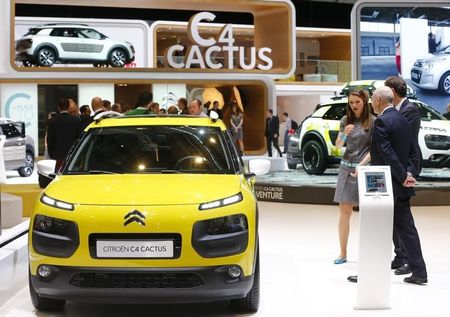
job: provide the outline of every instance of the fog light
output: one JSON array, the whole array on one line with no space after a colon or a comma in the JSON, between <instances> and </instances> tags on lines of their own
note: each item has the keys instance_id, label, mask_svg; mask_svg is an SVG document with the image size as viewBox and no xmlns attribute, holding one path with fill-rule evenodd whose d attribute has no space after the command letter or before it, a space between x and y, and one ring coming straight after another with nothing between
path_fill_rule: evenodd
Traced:
<instances>
[{"instance_id":1,"label":"fog light","mask_svg":"<svg viewBox=\"0 0 450 317\"><path fill-rule=\"evenodd\" d=\"M234 278L238 278L241 274L241 269L240 267L236 265L233 265L228 268L228 273L230 277Z\"/></svg>"},{"instance_id":2,"label":"fog light","mask_svg":"<svg viewBox=\"0 0 450 317\"><path fill-rule=\"evenodd\" d=\"M52 272L52 268L50 266L46 265L40 265L38 269L38 275L42 278L47 279L51 276Z\"/></svg>"}]
</instances>

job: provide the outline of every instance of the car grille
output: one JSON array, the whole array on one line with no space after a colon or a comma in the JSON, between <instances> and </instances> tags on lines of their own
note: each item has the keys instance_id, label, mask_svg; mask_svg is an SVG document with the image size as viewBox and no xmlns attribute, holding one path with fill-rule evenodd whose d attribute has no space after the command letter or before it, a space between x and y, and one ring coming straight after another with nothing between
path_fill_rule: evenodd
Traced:
<instances>
[{"instance_id":1,"label":"car grille","mask_svg":"<svg viewBox=\"0 0 450 317\"><path fill-rule=\"evenodd\" d=\"M429 149L438 150L449 150L450 148L450 136L440 135L426 135L425 137L425 141L426 145Z\"/></svg>"},{"instance_id":2,"label":"car grille","mask_svg":"<svg viewBox=\"0 0 450 317\"><path fill-rule=\"evenodd\" d=\"M416 83L420 83L421 79L422 72L418 70L414 69L412 69L411 72L411 80Z\"/></svg>"},{"instance_id":3,"label":"car grille","mask_svg":"<svg viewBox=\"0 0 450 317\"><path fill-rule=\"evenodd\" d=\"M193 288L205 284L198 274L192 273L76 273L70 280L71 285L83 288L142 288L146 289L151 288Z\"/></svg>"}]
</instances>

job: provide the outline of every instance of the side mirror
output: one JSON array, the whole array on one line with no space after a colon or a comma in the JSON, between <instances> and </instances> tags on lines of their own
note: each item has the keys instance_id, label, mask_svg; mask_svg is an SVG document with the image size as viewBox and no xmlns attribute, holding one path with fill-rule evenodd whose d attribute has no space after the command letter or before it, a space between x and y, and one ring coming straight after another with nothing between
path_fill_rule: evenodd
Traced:
<instances>
[{"instance_id":1,"label":"side mirror","mask_svg":"<svg viewBox=\"0 0 450 317\"><path fill-rule=\"evenodd\" d=\"M39 184L40 188L44 188L56 177L56 173L54 173L55 166L56 162L55 160L41 160L36 163L38 171L37 170Z\"/></svg>"},{"instance_id":2,"label":"side mirror","mask_svg":"<svg viewBox=\"0 0 450 317\"><path fill-rule=\"evenodd\" d=\"M51 173L47 175L43 174L42 174L38 172L38 177L39 187L41 188L45 188L50 184L53 179L55 179L56 175L55 173Z\"/></svg>"},{"instance_id":3,"label":"side mirror","mask_svg":"<svg viewBox=\"0 0 450 317\"><path fill-rule=\"evenodd\" d=\"M243 175L246 179L248 183L249 182L253 187L255 185L256 181L256 174L254 173L247 173Z\"/></svg>"},{"instance_id":4,"label":"side mirror","mask_svg":"<svg viewBox=\"0 0 450 317\"><path fill-rule=\"evenodd\" d=\"M219 118L219 117L218 113L213 110L211 110L209 116L213 122L216 122Z\"/></svg>"}]
</instances>

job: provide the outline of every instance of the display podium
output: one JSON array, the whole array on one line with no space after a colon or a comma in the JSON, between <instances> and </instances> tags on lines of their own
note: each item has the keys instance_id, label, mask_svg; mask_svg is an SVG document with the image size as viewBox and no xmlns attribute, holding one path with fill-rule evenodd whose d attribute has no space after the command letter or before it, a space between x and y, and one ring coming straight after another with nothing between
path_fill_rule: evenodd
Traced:
<instances>
[{"instance_id":1,"label":"display podium","mask_svg":"<svg viewBox=\"0 0 450 317\"><path fill-rule=\"evenodd\" d=\"M393 194L390 166L360 166L358 169L358 180L360 220L358 274L357 293L357 301L355 309L386 309L390 308L389 304L390 292L391 274L390 265L392 253L393 215Z\"/></svg>"}]
</instances>

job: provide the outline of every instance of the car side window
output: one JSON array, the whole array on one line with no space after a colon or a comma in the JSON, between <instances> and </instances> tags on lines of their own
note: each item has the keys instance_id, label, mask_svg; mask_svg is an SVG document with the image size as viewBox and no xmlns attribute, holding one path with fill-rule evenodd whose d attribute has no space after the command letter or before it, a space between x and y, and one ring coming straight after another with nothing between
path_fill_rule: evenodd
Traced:
<instances>
[{"instance_id":1,"label":"car side window","mask_svg":"<svg viewBox=\"0 0 450 317\"><path fill-rule=\"evenodd\" d=\"M6 137L8 139L16 137L21 137L21 132L11 123L7 123L9 124L2 125L2 131L3 133Z\"/></svg>"},{"instance_id":2,"label":"car side window","mask_svg":"<svg viewBox=\"0 0 450 317\"><path fill-rule=\"evenodd\" d=\"M67 32L67 30L62 28L55 28L50 32L50 36L55 37L62 37L64 36L64 32Z\"/></svg>"},{"instance_id":3,"label":"car side window","mask_svg":"<svg viewBox=\"0 0 450 317\"><path fill-rule=\"evenodd\" d=\"M96 39L98 40L102 38L102 35L94 30L90 29L80 29L79 32L79 37L92 39Z\"/></svg>"},{"instance_id":4,"label":"car side window","mask_svg":"<svg viewBox=\"0 0 450 317\"><path fill-rule=\"evenodd\" d=\"M346 113L346 103L341 103L343 104L336 104L331 107L323 116L323 119L326 120L340 120Z\"/></svg>"}]
</instances>

